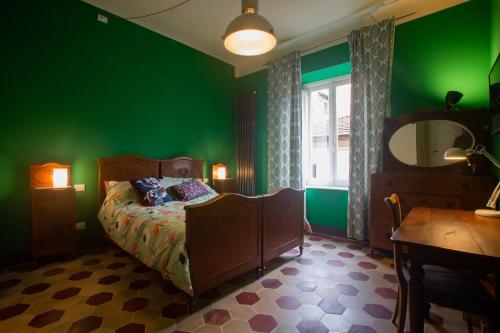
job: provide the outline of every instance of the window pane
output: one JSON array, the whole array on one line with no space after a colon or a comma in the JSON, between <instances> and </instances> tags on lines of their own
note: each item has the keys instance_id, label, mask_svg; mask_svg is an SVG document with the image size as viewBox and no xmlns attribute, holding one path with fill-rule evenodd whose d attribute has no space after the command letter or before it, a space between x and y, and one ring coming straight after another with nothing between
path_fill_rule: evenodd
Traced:
<instances>
[{"instance_id":1,"label":"window pane","mask_svg":"<svg viewBox=\"0 0 500 333\"><path fill-rule=\"evenodd\" d=\"M336 87L336 103L337 145L336 172L335 179L341 181L347 181L349 177L349 145L350 123L350 106L351 84L344 84Z\"/></svg>"},{"instance_id":2,"label":"window pane","mask_svg":"<svg viewBox=\"0 0 500 333\"><path fill-rule=\"evenodd\" d=\"M318 184L323 184L331 182L332 176L331 153L330 123L329 98L329 89L312 90L310 101L311 104L309 124L310 134L310 147L309 155L310 157L309 172L310 182Z\"/></svg>"}]
</instances>

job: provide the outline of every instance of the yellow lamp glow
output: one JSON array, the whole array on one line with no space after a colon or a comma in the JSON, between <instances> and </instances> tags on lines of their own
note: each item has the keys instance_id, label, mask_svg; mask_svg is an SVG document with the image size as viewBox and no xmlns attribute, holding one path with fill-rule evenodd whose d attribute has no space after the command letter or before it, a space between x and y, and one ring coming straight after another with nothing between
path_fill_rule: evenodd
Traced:
<instances>
[{"instance_id":1,"label":"yellow lamp glow","mask_svg":"<svg viewBox=\"0 0 500 333\"><path fill-rule=\"evenodd\" d=\"M54 168L53 171L53 187L56 188L60 188L67 187L68 185L68 169L66 168Z\"/></svg>"},{"instance_id":2,"label":"yellow lamp glow","mask_svg":"<svg viewBox=\"0 0 500 333\"><path fill-rule=\"evenodd\" d=\"M218 179L225 179L227 174L227 169L225 165L221 163L217 163L219 164L214 164L212 167L212 178L213 180Z\"/></svg>"},{"instance_id":3,"label":"yellow lamp glow","mask_svg":"<svg viewBox=\"0 0 500 333\"><path fill-rule=\"evenodd\" d=\"M218 167L217 171L218 179L225 179L226 177L226 168L224 167Z\"/></svg>"}]
</instances>

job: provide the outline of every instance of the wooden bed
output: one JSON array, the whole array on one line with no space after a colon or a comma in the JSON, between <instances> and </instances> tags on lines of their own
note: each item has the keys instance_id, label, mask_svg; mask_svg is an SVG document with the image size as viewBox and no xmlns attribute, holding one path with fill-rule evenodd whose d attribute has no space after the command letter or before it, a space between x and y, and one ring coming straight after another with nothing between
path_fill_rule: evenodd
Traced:
<instances>
[{"instance_id":1,"label":"wooden bed","mask_svg":"<svg viewBox=\"0 0 500 333\"><path fill-rule=\"evenodd\" d=\"M299 246L302 254L304 222L304 191L285 188L269 195L250 197L237 194L223 194L203 203L186 206L186 249L188 254L190 274L194 297L232 278L254 269L263 272L265 262L278 256L294 247ZM164 177L203 178L203 161L184 157L165 160L151 159L136 155L126 155L112 158L99 158L99 200L100 206L106 197L105 181L120 181L136 179L149 176Z\"/></svg>"}]
</instances>

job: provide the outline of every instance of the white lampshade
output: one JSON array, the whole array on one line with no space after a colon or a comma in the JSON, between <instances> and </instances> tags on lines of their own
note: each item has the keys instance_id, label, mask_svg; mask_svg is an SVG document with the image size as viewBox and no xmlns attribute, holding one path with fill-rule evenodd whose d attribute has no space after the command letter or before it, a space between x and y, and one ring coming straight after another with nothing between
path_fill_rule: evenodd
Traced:
<instances>
[{"instance_id":1,"label":"white lampshade","mask_svg":"<svg viewBox=\"0 0 500 333\"><path fill-rule=\"evenodd\" d=\"M447 160L464 160L466 159L468 155L466 151L465 150L461 148L453 147L454 148L449 148L444 154L444 159Z\"/></svg>"},{"instance_id":2,"label":"white lampshade","mask_svg":"<svg viewBox=\"0 0 500 333\"><path fill-rule=\"evenodd\" d=\"M68 185L68 169L66 168L54 168L53 171L53 187L56 188L60 188L67 187Z\"/></svg>"},{"instance_id":3,"label":"white lampshade","mask_svg":"<svg viewBox=\"0 0 500 333\"><path fill-rule=\"evenodd\" d=\"M231 52L239 55L248 56L253 56L266 53L273 49L276 45L277 41L274 35L273 28L269 21L257 13L258 0L242 0L242 14L233 20L228 26L223 36L224 44L225 48Z\"/></svg>"}]
</instances>

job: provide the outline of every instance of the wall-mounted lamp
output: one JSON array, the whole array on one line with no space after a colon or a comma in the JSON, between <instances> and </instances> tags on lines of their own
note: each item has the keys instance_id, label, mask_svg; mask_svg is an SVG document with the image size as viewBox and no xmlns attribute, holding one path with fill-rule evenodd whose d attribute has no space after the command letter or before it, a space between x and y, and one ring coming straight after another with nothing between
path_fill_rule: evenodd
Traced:
<instances>
[{"instance_id":1,"label":"wall-mounted lamp","mask_svg":"<svg viewBox=\"0 0 500 333\"><path fill-rule=\"evenodd\" d=\"M463 96L463 93L456 91L449 91L446 93L445 100L445 110L448 111L454 110L456 107L456 106Z\"/></svg>"},{"instance_id":2,"label":"wall-mounted lamp","mask_svg":"<svg viewBox=\"0 0 500 333\"><path fill-rule=\"evenodd\" d=\"M56 188L60 188L67 187L68 185L68 169L66 168L54 168L53 171L52 177L53 183L53 187Z\"/></svg>"},{"instance_id":3,"label":"wall-mounted lamp","mask_svg":"<svg viewBox=\"0 0 500 333\"><path fill-rule=\"evenodd\" d=\"M500 162L492 155L487 151L484 145L477 145L475 148L467 149L458 148L454 147L447 150L444 155L444 160L467 160L468 162L468 157L475 154L484 156L493 164L498 168L500 168ZM500 195L500 181L495 188L488 201L486 206L492 209L478 209L474 212L478 215L492 217L500 217L500 211L495 210L496 208L496 204Z\"/></svg>"},{"instance_id":4,"label":"wall-mounted lamp","mask_svg":"<svg viewBox=\"0 0 500 333\"><path fill-rule=\"evenodd\" d=\"M216 164L215 163L212 167L212 178L213 180L218 179L226 179L227 175L227 168L224 164L220 163Z\"/></svg>"}]
</instances>

